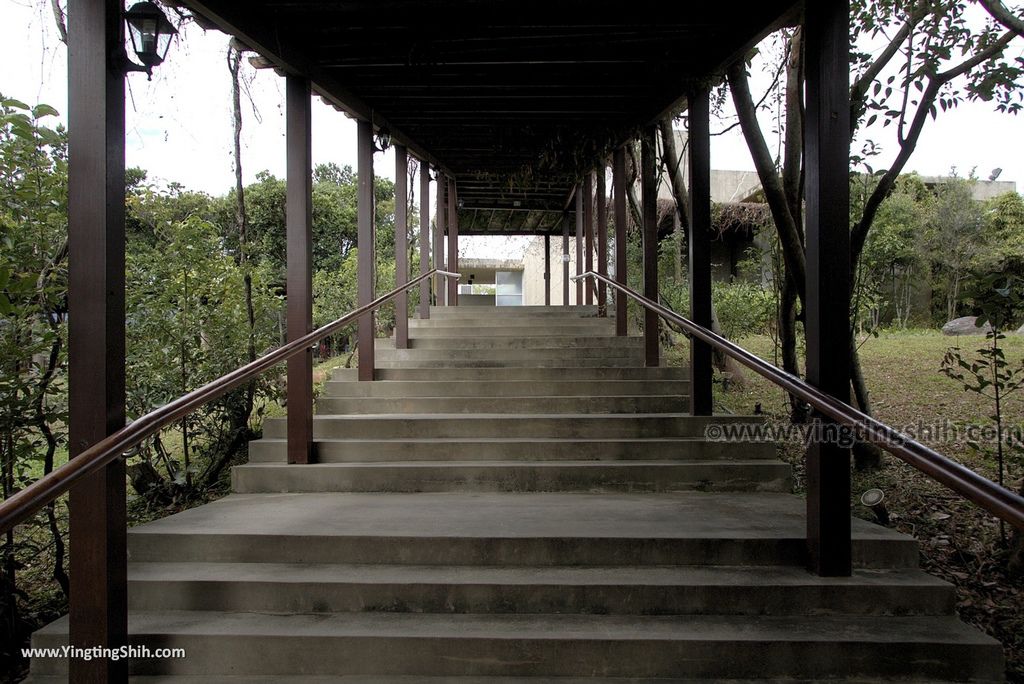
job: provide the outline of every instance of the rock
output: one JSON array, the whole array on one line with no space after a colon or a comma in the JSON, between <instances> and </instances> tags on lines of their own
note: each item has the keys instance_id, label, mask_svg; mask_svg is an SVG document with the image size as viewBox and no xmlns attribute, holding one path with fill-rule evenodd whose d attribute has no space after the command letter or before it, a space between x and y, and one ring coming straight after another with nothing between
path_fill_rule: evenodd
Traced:
<instances>
[{"instance_id":1,"label":"rock","mask_svg":"<svg viewBox=\"0 0 1024 684\"><path fill-rule=\"evenodd\" d=\"M981 329L977 325L977 317L973 316L967 316L948 321L942 328L943 334L948 336L963 335L985 335L991 330L991 326L987 322Z\"/></svg>"},{"instance_id":2,"label":"rock","mask_svg":"<svg viewBox=\"0 0 1024 684\"><path fill-rule=\"evenodd\" d=\"M1024 325L1023 325L1014 332L1019 335L1024 335Z\"/></svg>"}]
</instances>

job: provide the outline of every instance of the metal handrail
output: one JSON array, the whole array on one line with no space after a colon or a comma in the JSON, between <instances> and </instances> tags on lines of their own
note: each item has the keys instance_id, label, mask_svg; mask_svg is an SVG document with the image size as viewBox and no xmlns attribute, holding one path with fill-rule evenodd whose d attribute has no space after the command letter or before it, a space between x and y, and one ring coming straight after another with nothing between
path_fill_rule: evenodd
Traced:
<instances>
[{"instance_id":1,"label":"metal handrail","mask_svg":"<svg viewBox=\"0 0 1024 684\"><path fill-rule=\"evenodd\" d=\"M691 335L718 349L810 405L820 413L842 425L858 431L858 436L891 453L957 493L1019 529L1024 530L1024 498L885 424L812 386L803 380L784 371L719 335L681 316L670 309L643 296L627 286L595 272L591 271L572 277L574 281L583 278L595 278L624 293L663 318L678 325Z\"/></svg>"},{"instance_id":2,"label":"metal handrail","mask_svg":"<svg viewBox=\"0 0 1024 684\"><path fill-rule=\"evenodd\" d=\"M459 279L461 274L434 269L328 324L214 380L144 415L89 447L66 463L0 503L0 533L6 532L70 489L75 482L102 469L146 438L191 412L250 380L282 362L302 352L356 319L373 311L403 293L435 275Z\"/></svg>"}]
</instances>

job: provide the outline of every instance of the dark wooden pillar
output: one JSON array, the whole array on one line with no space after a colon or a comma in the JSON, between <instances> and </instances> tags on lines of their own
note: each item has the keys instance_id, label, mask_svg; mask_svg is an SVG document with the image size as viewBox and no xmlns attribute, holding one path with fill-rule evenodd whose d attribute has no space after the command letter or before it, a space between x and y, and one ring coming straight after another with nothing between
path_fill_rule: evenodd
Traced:
<instances>
[{"instance_id":1,"label":"dark wooden pillar","mask_svg":"<svg viewBox=\"0 0 1024 684\"><path fill-rule=\"evenodd\" d=\"M608 230L607 216L605 167L603 161L596 174L597 228L597 272L605 277L608 273ZM603 317L607 316L607 285L603 282L598 282L597 295L599 316Z\"/></svg>"},{"instance_id":2,"label":"dark wooden pillar","mask_svg":"<svg viewBox=\"0 0 1024 684\"><path fill-rule=\"evenodd\" d=\"M446 228L446 200L447 180L439 171L437 179L437 203L435 219L434 252L434 269L446 270L444 249ZM445 277L441 275L435 275L435 305L442 306L446 303Z\"/></svg>"},{"instance_id":3,"label":"dark wooden pillar","mask_svg":"<svg viewBox=\"0 0 1024 684\"><path fill-rule=\"evenodd\" d=\"M563 275L562 290L562 302L563 306L568 306L570 302L570 265L569 236L569 218L567 214L563 216L562 224L563 228L562 243L562 269Z\"/></svg>"},{"instance_id":4,"label":"dark wooden pillar","mask_svg":"<svg viewBox=\"0 0 1024 684\"><path fill-rule=\"evenodd\" d=\"M641 169L643 233L643 276L644 296L653 301L658 302L658 247L657 224L657 191L658 181L656 153L656 128L652 125L644 128L641 138ZM655 312L645 308L644 321L644 334L645 364L649 367L658 366L660 361L659 338L659 317Z\"/></svg>"},{"instance_id":5,"label":"dark wooden pillar","mask_svg":"<svg viewBox=\"0 0 1024 684\"><path fill-rule=\"evenodd\" d=\"M109 0L72 0L69 4L69 329L69 451L72 458L125 424L125 320L124 77L118 65L109 63L110 55L123 52L122 3ZM71 588L70 643L75 646L117 648L127 643L126 522L125 463L119 458L103 470L79 482L70 491ZM127 682L127 661L71 659L70 682Z\"/></svg>"},{"instance_id":6,"label":"dark wooden pillar","mask_svg":"<svg viewBox=\"0 0 1024 684\"><path fill-rule=\"evenodd\" d=\"M593 203L593 183L592 174L587 174L584 179L583 188L583 207L585 264L584 272L588 273L593 271L594 261L594 226ZM585 305L594 305L594 281L588 278L584 281L585 291Z\"/></svg>"},{"instance_id":7,"label":"dark wooden pillar","mask_svg":"<svg viewBox=\"0 0 1024 684\"><path fill-rule=\"evenodd\" d=\"M287 262L287 317L289 342L312 332L312 211L311 86L308 79L289 75L286 80L286 125L287 189L286 212ZM312 349L289 359L287 369L287 454L289 463L310 463L313 459L312 414L313 398Z\"/></svg>"},{"instance_id":8,"label":"dark wooden pillar","mask_svg":"<svg viewBox=\"0 0 1024 684\"><path fill-rule=\"evenodd\" d=\"M551 306L551 244L550 235L544 235L545 257L544 278L545 294L544 301L546 306Z\"/></svg>"},{"instance_id":9,"label":"dark wooden pillar","mask_svg":"<svg viewBox=\"0 0 1024 684\"><path fill-rule=\"evenodd\" d=\"M689 259L690 301L690 317L692 321L710 330L712 326L711 220L710 110L708 89L702 89L690 93L688 105L691 185ZM710 345L695 339L691 339L690 399L692 416L707 416L713 413L712 381L713 377L712 352Z\"/></svg>"},{"instance_id":10,"label":"dark wooden pillar","mask_svg":"<svg viewBox=\"0 0 1024 684\"><path fill-rule=\"evenodd\" d=\"M374 280L375 244L374 210L373 129L371 122L359 121L357 125L357 176L358 180L357 203L358 241L357 287L358 291L357 302L359 306L369 304L374 298L375 285ZM372 381L375 376L375 315L371 312L358 318L359 359L358 368L359 381Z\"/></svg>"},{"instance_id":11,"label":"dark wooden pillar","mask_svg":"<svg viewBox=\"0 0 1024 684\"><path fill-rule=\"evenodd\" d=\"M805 11L806 86L807 105L805 129L806 179L806 240L807 262L806 299L807 376L809 383L842 401L849 402L850 352L849 304L850 290L849 224L849 47L848 38L849 0L827 0L807 4ZM821 576L846 576L851 575L850 452L835 443L812 443L807 452L807 526L810 567Z\"/></svg>"},{"instance_id":12,"label":"dark wooden pillar","mask_svg":"<svg viewBox=\"0 0 1024 684\"><path fill-rule=\"evenodd\" d=\"M457 185L455 179L451 177L448 181L447 203L448 215L448 251L447 270L451 272L458 272L458 245L459 239L458 230L459 226L458 213L458 202ZM447 278L447 302L449 306L458 306L458 289L459 281L455 278Z\"/></svg>"},{"instance_id":13,"label":"dark wooden pillar","mask_svg":"<svg viewBox=\"0 0 1024 684\"><path fill-rule=\"evenodd\" d=\"M575 193L576 224L575 241L576 263L575 275L579 275L583 273L584 261L584 257L583 253L585 241L584 236L584 208L583 187L582 183L577 186ZM582 278L576 281L576 305L582 305L584 302L584 290L585 284Z\"/></svg>"},{"instance_id":14,"label":"dark wooden pillar","mask_svg":"<svg viewBox=\"0 0 1024 684\"><path fill-rule=\"evenodd\" d=\"M395 287L400 288L409 281L408 246L408 149L402 145L395 145L396 172L395 191L395 252L396 264ZM409 336L408 327L408 294L404 291L395 298L395 349L407 349Z\"/></svg>"},{"instance_id":15,"label":"dark wooden pillar","mask_svg":"<svg viewBox=\"0 0 1024 684\"><path fill-rule=\"evenodd\" d=\"M420 217L420 275L424 275L430 271L429 259L430 249L430 204L429 199L430 183L429 166L426 161L421 161L419 173ZM429 278L421 281L420 290L420 298L418 310L420 319L429 319L430 313L430 287Z\"/></svg>"},{"instance_id":16,"label":"dark wooden pillar","mask_svg":"<svg viewBox=\"0 0 1024 684\"><path fill-rule=\"evenodd\" d=\"M615 281L623 285L627 285L627 208L626 185L626 154L624 148L620 147L615 150L613 157L613 184L615 227ZM616 291L616 335L621 336L628 336L627 303L627 295L620 291Z\"/></svg>"}]
</instances>

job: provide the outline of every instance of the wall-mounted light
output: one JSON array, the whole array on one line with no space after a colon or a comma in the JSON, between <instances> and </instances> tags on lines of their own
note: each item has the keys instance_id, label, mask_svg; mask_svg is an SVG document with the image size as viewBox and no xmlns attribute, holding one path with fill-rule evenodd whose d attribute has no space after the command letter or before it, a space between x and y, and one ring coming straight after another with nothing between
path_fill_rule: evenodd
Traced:
<instances>
[{"instance_id":1,"label":"wall-mounted light","mask_svg":"<svg viewBox=\"0 0 1024 684\"><path fill-rule=\"evenodd\" d=\"M126 69L130 71L144 71L151 76L153 67L159 66L166 58L172 39L179 32L156 4L147 0L133 5L124 15L133 51L142 65L127 60Z\"/></svg>"}]
</instances>

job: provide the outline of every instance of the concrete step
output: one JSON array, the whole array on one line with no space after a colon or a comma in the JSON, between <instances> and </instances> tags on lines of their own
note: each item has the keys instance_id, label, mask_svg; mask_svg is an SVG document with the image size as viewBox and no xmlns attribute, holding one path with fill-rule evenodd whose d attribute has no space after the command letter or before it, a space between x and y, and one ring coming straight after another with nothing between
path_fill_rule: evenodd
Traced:
<instances>
[{"instance_id":1,"label":"concrete step","mask_svg":"<svg viewBox=\"0 0 1024 684\"><path fill-rule=\"evenodd\" d=\"M792 467L778 460L732 461L633 461L621 462L595 461L565 461L520 463L512 461L471 461L368 463L323 463L296 465L260 463L237 466L232 469L232 490L237 493L376 492L599 492L747 491L792 492Z\"/></svg>"},{"instance_id":2,"label":"concrete step","mask_svg":"<svg viewBox=\"0 0 1024 684\"><path fill-rule=\"evenodd\" d=\"M585 346L548 346L532 348L501 348L493 346L451 349L397 349L380 348L376 350L376 359L383 361L406 361L417 362L425 360L455 361L474 360L488 360L511 361L522 363L533 361L549 361L585 359L604 361L632 360L636 366L643 361L643 349L637 346L631 347Z\"/></svg>"},{"instance_id":3,"label":"concrete step","mask_svg":"<svg viewBox=\"0 0 1024 684\"><path fill-rule=\"evenodd\" d=\"M456 318L503 319L512 319L538 317L561 319L597 317L598 309L596 305L575 305L571 306L533 306L503 307L431 306L430 311L430 319Z\"/></svg>"},{"instance_id":4,"label":"concrete step","mask_svg":"<svg viewBox=\"0 0 1024 684\"><path fill-rule=\"evenodd\" d=\"M315 442L316 457L320 463L347 462L443 461L448 460L481 462L506 460L519 462L573 460L615 461L632 460L693 460L716 461L735 459L748 461L777 458L777 445L768 442L736 444L695 439L602 439L488 438L411 438L407 439L320 439ZM285 463L287 440L265 438L249 442L249 463Z\"/></svg>"},{"instance_id":5,"label":"concrete step","mask_svg":"<svg viewBox=\"0 0 1024 684\"><path fill-rule=\"evenodd\" d=\"M639 363L628 367L568 367L564 366L504 368L448 368L439 373L438 369L426 368L377 368L375 374L376 380L443 381L491 381L495 382L516 381L524 382L537 381L593 381L616 380L689 380L689 369L678 367L645 367ZM357 368L338 368L331 372L332 379L338 381L357 381Z\"/></svg>"},{"instance_id":6,"label":"concrete step","mask_svg":"<svg viewBox=\"0 0 1024 684\"><path fill-rule=\"evenodd\" d=\"M532 368L536 369L553 368L588 368L597 369L630 368L638 366L643 360L640 353L620 357L598 356L573 357L563 353L547 358L526 355L513 357L508 354L494 358L387 358L381 359L379 354L376 363L377 369L398 368L416 368L432 370L434 377L446 376L449 369L469 369ZM428 353L422 350L420 354Z\"/></svg>"},{"instance_id":7,"label":"concrete step","mask_svg":"<svg viewBox=\"0 0 1024 684\"><path fill-rule=\"evenodd\" d=\"M681 492L648 494L594 493L233 494L215 502L128 530L129 559L134 562L233 562L521 566L786 565L803 567L806 561L805 501L790 494ZM913 539L881 526L852 519L853 557L856 568L917 568L918 548Z\"/></svg>"},{"instance_id":8,"label":"concrete step","mask_svg":"<svg viewBox=\"0 0 1024 684\"><path fill-rule=\"evenodd\" d=\"M410 321L410 339L423 339L453 337L501 338L510 337L531 338L609 336L615 336L614 324L610 324L602 319L578 319L577 323L567 324L563 321L549 322L544 320L524 319L511 323L507 321L469 321L461 319L447 319L436 321L429 320L416 322Z\"/></svg>"},{"instance_id":9,"label":"concrete step","mask_svg":"<svg viewBox=\"0 0 1024 684\"><path fill-rule=\"evenodd\" d=\"M314 438L382 438L395 439L418 438L466 438L479 437L502 438L577 438L586 439L609 438L702 438L711 425L761 423L761 417L728 415L708 417L694 417L687 414L557 414L541 415L519 414L412 414L400 415L379 414L375 415L316 415L313 421ZM283 439L286 435L286 418L269 418L264 421L264 437Z\"/></svg>"},{"instance_id":10,"label":"concrete step","mask_svg":"<svg viewBox=\"0 0 1024 684\"><path fill-rule=\"evenodd\" d=\"M443 380L358 382L345 380L333 380L325 383L321 397L392 397L396 398L429 397L498 397L503 396L526 397L592 397L642 395L647 396L688 395L690 383L686 380L629 380L549 381L537 380L475 381Z\"/></svg>"},{"instance_id":11,"label":"concrete step","mask_svg":"<svg viewBox=\"0 0 1024 684\"><path fill-rule=\"evenodd\" d=\"M271 676L298 672L314 675L519 676L552 677L588 674L609 677L796 677L813 678L914 676L996 682L1002 677L1003 655L998 643L948 616L879 617L871 616L757 616L505 615L377 613L274 614L207 611L135 611L128 616L132 644L186 649L187 658L131 661L131 671L140 674L226 674ZM57 647L67 642L67 622L65 618L38 631L32 639L35 647ZM36 660L33 671L39 675L60 673L66 666L62 659Z\"/></svg>"},{"instance_id":12,"label":"concrete step","mask_svg":"<svg viewBox=\"0 0 1024 684\"><path fill-rule=\"evenodd\" d=\"M473 331L463 335L455 335L420 337L414 337L410 339L408 348L415 350L477 350L481 349L506 351L511 350L558 349L569 348L580 349L638 350L643 348L643 338L635 337L618 337L611 335L582 336L578 334L554 336L523 336L519 335L501 336L478 336ZM378 338L375 345L378 350L395 350L395 340L391 338Z\"/></svg>"},{"instance_id":13,"label":"concrete step","mask_svg":"<svg viewBox=\"0 0 1024 684\"><path fill-rule=\"evenodd\" d=\"M317 400L316 409L319 414L399 414L446 413L457 414L486 413L549 414L553 413L610 414L614 413L623 414L666 412L684 412L689 410L689 397L677 395L657 396L564 396L558 397L500 395L488 397L451 397L445 396L404 398L396 397L338 397L322 396Z\"/></svg>"},{"instance_id":14,"label":"concrete step","mask_svg":"<svg viewBox=\"0 0 1024 684\"><path fill-rule=\"evenodd\" d=\"M631 567L514 567L249 563L167 563L131 563L128 569L130 608L139 611L170 610L197 610L312 613L381 611L421 613L561 613L656 615L817 615L824 614L867 615L952 615L954 606L953 587L916 569L892 570L858 570L849 578L819 578L802 568L770 566L700 568L689 566Z\"/></svg>"}]
</instances>

